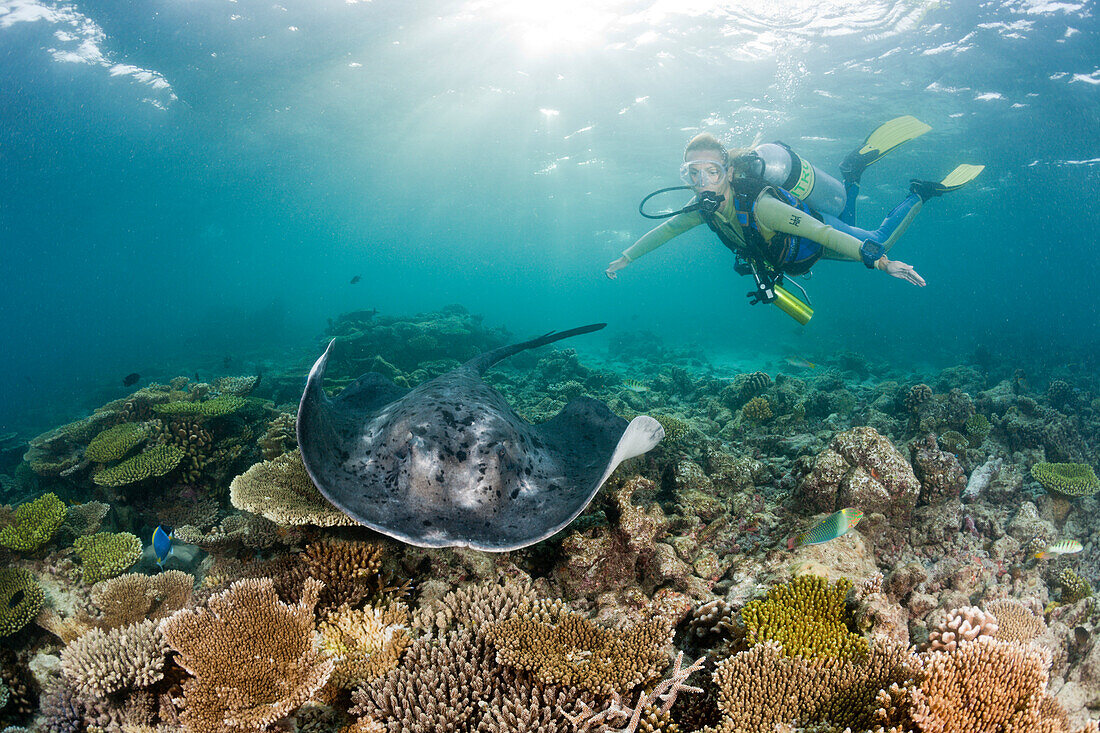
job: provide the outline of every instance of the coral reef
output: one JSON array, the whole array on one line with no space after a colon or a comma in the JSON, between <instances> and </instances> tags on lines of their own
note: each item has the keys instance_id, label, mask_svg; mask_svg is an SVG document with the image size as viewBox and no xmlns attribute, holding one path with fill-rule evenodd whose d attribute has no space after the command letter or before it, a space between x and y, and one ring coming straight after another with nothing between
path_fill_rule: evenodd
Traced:
<instances>
[{"instance_id":1,"label":"coral reef","mask_svg":"<svg viewBox=\"0 0 1100 733\"><path fill-rule=\"evenodd\" d=\"M740 612L745 629L746 642L750 645L774 641L789 656L841 658L855 657L865 654L868 648L866 640L848 630L845 598L852 585L850 581L842 578L831 585L825 578L812 575L803 575L793 579L790 583L772 587L764 598L747 604Z\"/></svg>"},{"instance_id":2,"label":"coral reef","mask_svg":"<svg viewBox=\"0 0 1100 733\"><path fill-rule=\"evenodd\" d=\"M230 486L230 501L235 508L262 516L280 525L355 526L356 522L330 504L319 492L306 471L299 452L295 450L257 464L232 480Z\"/></svg>"},{"instance_id":3,"label":"coral reef","mask_svg":"<svg viewBox=\"0 0 1100 733\"><path fill-rule=\"evenodd\" d=\"M13 514L11 524L0 529L0 545L21 552L32 552L40 548L52 539L66 517L66 506L54 493L47 493L31 501L20 505Z\"/></svg>"},{"instance_id":4,"label":"coral reef","mask_svg":"<svg viewBox=\"0 0 1100 733\"><path fill-rule=\"evenodd\" d=\"M81 561L82 579L90 584L119 575L135 563L142 554L142 544L139 538L127 532L119 533L100 532L92 535L78 537L74 543L74 548Z\"/></svg>"},{"instance_id":5,"label":"coral reef","mask_svg":"<svg viewBox=\"0 0 1100 733\"><path fill-rule=\"evenodd\" d=\"M1092 467L1086 464L1072 463L1054 463L1038 462L1031 467L1031 475L1048 491L1071 497L1091 496L1100 490L1100 483Z\"/></svg>"},{"instance_id":6,"label":"coral reef","mask_svg":"<svg viewBox=\"0 0 1100 733\"><path fill-rule=\"evenodd\" d=\"M100 486L119 487L136 483L151 478L164 476L177 467L185 456L185 452L174 446L157 445L116 465L96 472L93 477L94 482Z\"/></svg>"},{"instance_id":7,"label":"coral reef","mask_svg":"<svg viewBox=\"0 0 1100 733\"><path fill-rule=\"evenodd\" d=\"M32 574L24 568L0 568L0 637L12 635L28 624L38 613L44 600L44 593Z\"/></svg>"}]
</instances>

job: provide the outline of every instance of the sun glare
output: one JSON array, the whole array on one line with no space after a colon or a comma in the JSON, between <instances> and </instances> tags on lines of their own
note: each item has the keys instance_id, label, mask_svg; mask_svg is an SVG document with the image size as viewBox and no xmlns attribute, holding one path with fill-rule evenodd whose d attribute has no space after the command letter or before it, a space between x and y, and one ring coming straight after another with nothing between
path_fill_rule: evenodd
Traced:
<instances>
[{"instance_id":1,"label":"sun glare","mask_svg":"<svg viewBox=\"0 0 1100 733\"><path fill-rule=\"evenodd\" d=\"M544 2L503 0L492 4L489 8L509 29L509 34L516 38L529 54L542 54L563 51L575 51L582 48L597 47L605 42L605 32L618 16L618 12L626 3L622 0L559 0L555 2Z\"/></svg>"}]
</instances>

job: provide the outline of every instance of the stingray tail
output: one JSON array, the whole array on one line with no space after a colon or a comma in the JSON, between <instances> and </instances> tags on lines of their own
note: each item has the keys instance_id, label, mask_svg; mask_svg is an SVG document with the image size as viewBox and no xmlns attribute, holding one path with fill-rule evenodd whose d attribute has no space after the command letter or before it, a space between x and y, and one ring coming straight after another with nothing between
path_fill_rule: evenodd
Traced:
<instances>
[{"instance_id":1,"label":"stingray tail","mask_svg":"<svg viewBox=\"0 0 1100 733\"><path fill-rule=\"evenodd\" d=\"M552 331L538 338L486 352L468 361L464 366L475 369L479 374L483 372L500 361L522 351L543 346L563 339L600 330L606 327L607 323L596 323L559 332Z\"/></svg>"}]
</instances>

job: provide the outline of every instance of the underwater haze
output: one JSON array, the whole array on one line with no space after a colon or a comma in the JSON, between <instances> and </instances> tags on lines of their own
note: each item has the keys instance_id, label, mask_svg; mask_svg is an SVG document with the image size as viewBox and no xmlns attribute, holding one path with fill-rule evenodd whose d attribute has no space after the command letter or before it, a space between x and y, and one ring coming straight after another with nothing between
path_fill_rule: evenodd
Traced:
<instances>
[{"instance_id":1,"label":"underwater haze","mask_svg":"<svg viewBox=\"0 0 1100 733\"><path fill-rule=\"evenodd\" d=\"M907 366L953 364L980 345L1060 355L1096 353L1100 154L1100 43L1095 3L1016 0L983 3L855 0L720 3L560 0L555 2L343 0L274 3L230 0L77 3L0 0L0 339L0 431L32 435L124 394L124 375L164 381L178 374L255 371L289 352L314 355L327 319L358 308L405 315L456 303L521 337L602 320L616 332L639 329L740 362L848 348ZM934 128L868 169L859 206L860 223L875 222L905 194L910 178L938 179L960 163L985 164L985 172L965 189L929 203L892 254L915 266L929 284L923 290L852 264L820 263L807 283L817 315L802 328L776 308L747 306L748 279L734 274L732 256L701 226L608 280L603 269L652 224L637 214L638 200L654 189L677 184L683 144L702 130L735 147L776 138L834 176L842 157L879 123L906 113Z\"/></svg>"}]
</instances>

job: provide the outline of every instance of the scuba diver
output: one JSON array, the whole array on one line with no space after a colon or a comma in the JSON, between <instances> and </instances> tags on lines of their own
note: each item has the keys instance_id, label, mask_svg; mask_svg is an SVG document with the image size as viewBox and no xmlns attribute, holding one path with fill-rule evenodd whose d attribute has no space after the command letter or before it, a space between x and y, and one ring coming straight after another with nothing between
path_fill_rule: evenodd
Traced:
<instances>
[{"instance_id":1,"label":"scuba diver","mask_svg":"<svg viewBox=\"0 0 1100 733\"><path fill-rule=\"evenodd\" d=\"M803 159L784 143L767 143L731 153L710 133L699 134L687 144L680 173L686 185L660 189L647 196L639 206L639 213L650 219L668 219L639 239L606 268L607 278L615 279L619 270L684 232L705 223L737 257L736 272L754 277L755 289L747 294L751 303L774 303L804 325L813 315L804 288L790 280L803 294L802 300L783 288L784 278L806 274L819 259L856 261L923 288L925 281L910 265L886 256L927 200L957 189L974 179L985 166L962 164L940 182L912 179L909 195L892 210L875 231L855 227L855 207L861 176L866 168L902 144L929 131L931 127L911 116L900 117L881 125L841 163L843 184ZM676 211L648 215L643 209L650 198L667 192L687 189L695 192L690 204Z\"/></svg>"}]
</instances>

